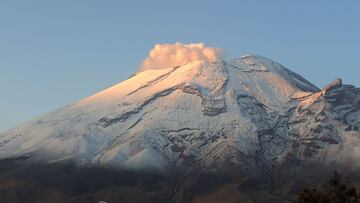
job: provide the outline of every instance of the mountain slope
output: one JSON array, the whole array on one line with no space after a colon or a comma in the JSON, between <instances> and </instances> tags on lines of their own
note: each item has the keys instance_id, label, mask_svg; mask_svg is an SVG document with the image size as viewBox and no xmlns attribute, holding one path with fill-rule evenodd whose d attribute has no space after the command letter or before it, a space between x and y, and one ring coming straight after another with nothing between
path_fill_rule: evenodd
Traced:
<instances>
[{"instance_id":1,"label":"mountain slope","mask_svg":"<svg viewBox=\"0 0 360 203\"><path fill-rule=\"evenodd\" d=\"M228 63L224 62L194 62L181 67L162 70L152 70L139 73L128 80L95 95L46 115L7 132L1 138L0 158L23 156L30 156L34 159L50 161L56 161L75 158L80 163L111 163L115 165L124 165L132 166L147 161L149 157L156 157L162 161L164 165L173 157L164 157L164 153L179 154L170 148L177 148L183 153L192 153L192 148L202 144L212 138L214 132L220 133L221 128L231 131L227 126L237 125L239 129L232 133L234 141L244 144L243 137L238 135L255 130L248 128L252 125L271 125L267 123L254 122L249 117L242 106L257 104L253 110L262 111L266 114L272 111L275 116L283 111L293 97L318 90L314 86L282 66L262 57L252 56L246 56ZM178 140L181 134L185 134L189 140ZM247 143L257 142L251 138L244 138ZM211 144L206 147L216 147L218 144ZM203 139L196 142L190 139Z\"/></svg>"},{"instance_id":2,"label":"mountain slope","mask_svg":"<svg viewBox=\"0 0 360 203\"><path fill-rule=\"evenodd\" d=\"M353 172L359 172L360 133L360 90L350 85L343 85L340 78L321 90L300 76L279 64L264 57L248 55L231 61L208 62L197 61L178 67L140 72L123 82L99 93L50 113L1 134L0 139L0 160L20 159L27 163L73 163L78 166L102 166L110 168L130 169L136 171L149 171L169 176L180 171L186 174L201 171L218 174L228 174L234 179L248 178L265 183L270 190L276 190L282 180L294 180L294 176L307 180L314 176L315 166L329 170L342 169Z\"/></svg>"}]
</instances>

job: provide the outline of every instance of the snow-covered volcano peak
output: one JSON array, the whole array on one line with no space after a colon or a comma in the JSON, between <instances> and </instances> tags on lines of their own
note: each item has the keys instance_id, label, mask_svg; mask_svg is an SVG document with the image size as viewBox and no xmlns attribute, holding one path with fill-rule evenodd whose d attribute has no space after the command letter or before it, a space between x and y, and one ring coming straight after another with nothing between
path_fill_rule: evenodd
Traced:
<instances>
[{"instance_id":1,"label":"snow-covered volcano peak","mask_svg":"<svg viewBox=\"0 0 360 203\"><path fill-rule=\"evenodd\" d=\"M200 90L206 91L210 93L214 93L221 88L224 94L231 89L237 92L247 93L256 97L265 102L270 99L260 99L260 97L276 97L271 103L275 103L280 99L281 105L289 100L295 95L310 92L315 92L320 91L317 87L307 81L299 75L287 69L278 63L264 57L253 55L247 55L237 59L226 61L217 61L213 62L207 61L193 61L184 65L166 69L158 69L139 72L127 80L82 101L80 103L117 103L125 97L132 96L138 98L148 97L160 91L179 86L189 85Z\"/></svg>"},{"instance_id":2,"label":"snow-covered volcano peak","mask_svg":"<svg viewBox=\"0 0 360 203\"><path fill-rule=\"evenodd\" d=\"M193 61L187 64L166 69L147 70L139 72L128 79L110 88L34 120L7 132L0 136L0 158L16 157L30 154L33 159L45 161L76 160L81 164L106 164L134 168L146 167L163 169L169 166L169 160L177 159L181 156L203 156L204 160L211 157L205 154L214 148L220 147L220 141L232 137L228 142L241 148L243 153L252 153L251 147L257 142L254 136L261 128L270 128L274 119L278 115L284 115L290 107L296 106L296 98L319 91L317 87L281 65L266 58L252 55L228 61ZM224 133L228 134L217 141L216 136ZM251 137L241 136L246 134Z\"/></svg>"},{"instance_id":3,"label":"snow-covered volcano peak","mask_svg":"<svg viewBox=\"0 0 360 203\"><path fill-rule=\"evenodd\" d=\"M270 194L285 197L280 192L284 186L291 186L296 192L302 180L316 180L319 174L341 169L358 173L360 169L360 89L342 83L341 79L337 79L320 90L302 77L278 63L264 57L253 55L249 55L228 61L192 61L184 65L165 69L148 69L141 71L124 81L94 95L32 120L11 130L0 134L0 160L4 160L5 166L12 162L22 168L14 170L16 177L23 177L23 172L34 171L23 166L43 164L59 169L46 171L44 177L55 177L63 170L66 174L58 176L66 181L78 165L80 173L82 169L101 168L121 169L144 172L149 172L171 177L164 183L156 182L154 186L148 187L148 183L152 176L146 176L146 184L131 182L131 189L111 181L111 188L118 187L123 191L133 193L143 187L147 194L174 197L173 202L188 202L187 191L196 191L199 184L196 179L213 179L215 183L227 187L234 187L234 191L240 191L243 187L252 194L258 194L260 189L267 185L269 193L260 192L266 196ZM69 186L84 185L81 177L86 177L81 174L80 179L75 175ZM6 183L11 181L9 173L2 169ZM155 191L162 187L170 188L169 194ZM91 171L91 183L103 185L99 178L93 179ZM224 190L211 187L211 193ZM230 180L230 183L217 182L224 179ZM34 186L25 182L19 187L23 191L22 185ZM249 185L255 188L254 192L248 189ZM111 173L104 178L116 177Z\"/></svg>"}]
</instances>

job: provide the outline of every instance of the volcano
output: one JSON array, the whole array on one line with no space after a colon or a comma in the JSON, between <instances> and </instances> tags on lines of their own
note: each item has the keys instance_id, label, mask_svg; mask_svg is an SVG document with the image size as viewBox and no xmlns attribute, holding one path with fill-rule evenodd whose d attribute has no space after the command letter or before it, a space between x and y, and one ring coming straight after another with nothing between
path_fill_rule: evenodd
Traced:
<instances>
[{"instance_id":1,"label":"volcano","mask_svg":"<svg viewBox=\"0 0 360 203\"><path fill-rule=\"evenodd\" d=\"M296 193L306 184L316 184L318 180L337 170L358 176L360 169L360 89L350 85L344 85L340 78L321 89L280 64L264 57L253 55L248 55L229 61L194 61L182 66L140 71L126 80L106 90L25 123L0 135L1 182L5 184L2 198L10 198L13 192L34 186L46 196L48 202L62 202L94 202L99 201L120 202L217 202L222 197L221 202L292 202ZM114 182L109 180L127 176L134 177L135 182L121 180ZM55 180L66 186L60 188L51 184ZM30 196L34 201L45 197ZM89 188L92 183L102 187ZM58 177L66 177L62 182ZM20 202L24 199L12 199Z\"/></svg>"}]
</instances>

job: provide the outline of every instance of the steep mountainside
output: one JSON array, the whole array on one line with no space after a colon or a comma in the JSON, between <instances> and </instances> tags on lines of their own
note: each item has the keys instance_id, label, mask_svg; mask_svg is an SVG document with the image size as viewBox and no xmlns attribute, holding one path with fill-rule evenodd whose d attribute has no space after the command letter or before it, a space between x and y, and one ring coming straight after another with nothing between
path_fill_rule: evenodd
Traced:
<instances>
[{"instance_id":1,"label":"steep mountainside","mask_svg":"<svg viewBox=\"0 0 360 203\"><path fill-rule=\"evenodd\" d=\"M209 62L197 61L178 67L140 72L121 83L90 97L35 119L0 135L0 160L20 160L25 163L40 163L45 164L72 163L80 167L100 166L108 168L150 172L167 176L177 173L189 174L199 171L239 178L248 178L264 184L271 190L278 189L277 183L282 180L293 180L294 176L310 177L306 171L313 175L314 166L329 169L342 169L355 173L359 171L360 164L360 90L350 85L343 85L339 78L321 90L300 76L275 62L263 57L249 55L230 61Z\"/></svg>"}]
</instances>

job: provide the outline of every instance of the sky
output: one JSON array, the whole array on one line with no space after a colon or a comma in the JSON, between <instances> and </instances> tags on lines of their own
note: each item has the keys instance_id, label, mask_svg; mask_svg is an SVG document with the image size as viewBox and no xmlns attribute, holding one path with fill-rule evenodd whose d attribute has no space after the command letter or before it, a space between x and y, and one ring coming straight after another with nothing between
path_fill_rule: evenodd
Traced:
<instances>
[{"instance_id":1,"label":"sky","mask_svg":"<svg viewBox=\"0 0 360 203\"><path fill-rule=\"evenodd\" d=\"M162 0L101 1L97 0L64 0L60 1L50 0L0 0L0 132L16 126L32 118L88 96L124 80L137 71L150 50L158 43L203 43L211 47L219 47L224 49L228 60L246 54L256 54L271 58L303 76L320 88L339 76L346 82L360 87L360 63L359 59L360 49L360 1L354 0L341 1L313 0L294 1L286 0L233 0L216 1L202 0L184 0L180 1Z\"/></svg>"}]
</instances>

